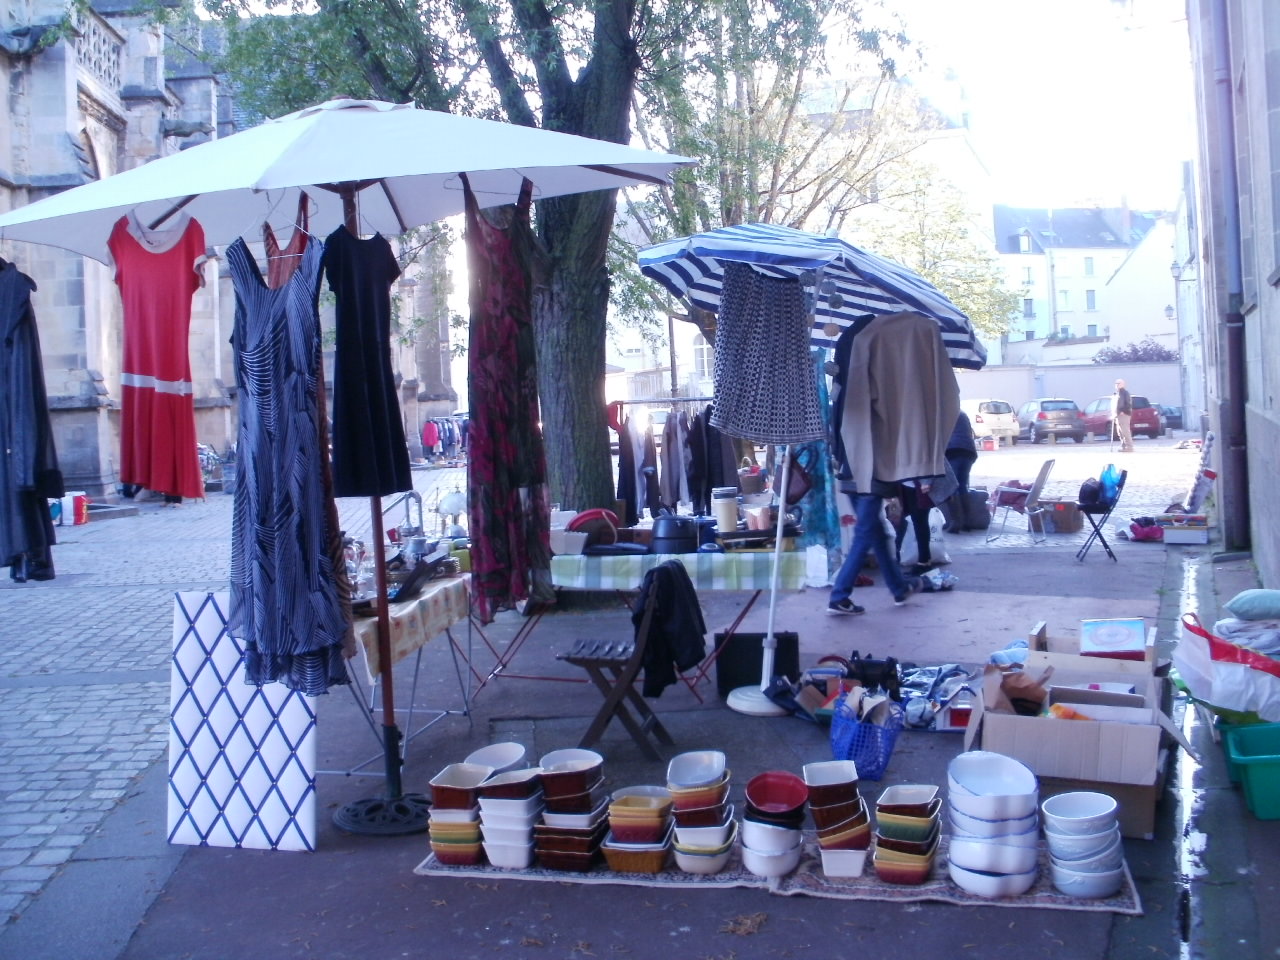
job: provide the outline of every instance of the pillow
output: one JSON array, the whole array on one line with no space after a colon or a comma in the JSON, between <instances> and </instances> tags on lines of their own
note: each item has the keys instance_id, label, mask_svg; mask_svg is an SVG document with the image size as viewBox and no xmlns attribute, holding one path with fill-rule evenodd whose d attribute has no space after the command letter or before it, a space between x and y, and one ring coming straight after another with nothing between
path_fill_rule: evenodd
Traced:
<instances>
[{"instance_id":1,"label":"pillow","mask_svg":"<svg viewBox=\"0 0 1280 960\"><path fill-rule=\"evenodd\" d=\"M1250 589L1240 592L1223 606L1235 617L1244 620L1263 620L1280 618L1280 590L1270 589Z\"/></svg>"}]
</instances>

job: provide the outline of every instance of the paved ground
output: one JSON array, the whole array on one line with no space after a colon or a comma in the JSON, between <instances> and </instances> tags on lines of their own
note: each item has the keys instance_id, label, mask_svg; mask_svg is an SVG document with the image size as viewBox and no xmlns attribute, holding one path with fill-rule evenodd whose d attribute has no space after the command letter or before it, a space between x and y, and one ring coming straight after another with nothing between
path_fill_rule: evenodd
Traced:
<instances>
[{"instance_id":1,"label":"paved ground","mask_svg":"<svg viewBox=\"0 0 1280 960\"><path fill-rule=\"evenodd\" d=\"M175 511L144 503L138 516L61 529L53 583L0 586L0 957L411 956L425 929L437 931L446 956L486 955L503 941L530 950L528 939L543 941L555 955L590 955L609 936L580 897L567 890L529 898L519 885L505 884L518 898L493 897L420 880L409 873L426 846L421 841L356 839L336 832L323 816L320 851L307 856L168 847L164 844L164 765L173 592L224 588L227 571L230 496L216 494ZM1176 616L1181 609L1215 610L1217 576L1224 569L1231 586L1250 580L1248 564L1212 565L1208 551L1119 542L1114 566L1099 551L1076 565L1071 559L1081 535L1060 535L1036 545L1026 533L1011 530L992 544L979 534L950 537L952 567L961 585L953 592L894 609L880 587L858 592L869 613L851 622L822 616L826 593L814 589L780 598L778 628L801 633L802 659L859 648L918 662L978 662L1040 618L1054 626L1085 617L1140 613L1159 624L1162 640L1176 639ZM1231 857L1275 840L1275 832L1244 815L1236 793L1221 788L1210 748L1204 766L1181 772L1188 796L1166 805L1160 840L1130 849L1130 863L1144 877L1148 916L1134 922L1069 913L1037 918L1058 931L1051 938L1034 926L1022 939L1006 933L1007 911L917 908L893 911L906 929L917 922L916 909L946 918L952 935L935 941L969 943L975 920L1009 948L1053 956L1052 941L1061 937L1088 949L1088 955L1172 956L1185 949L1181 935L1212 953L1214 909L1195 911L1202 902L1232 904L1235 933L1253 947L1266 944L1266 926L1253 908L1255 890L1274 892L1267 868L1252 862L1213 869L1215 847L1198 839L1193 817L1218 816L1248 842L1232 842ZM470 719L450 718L409 745L406 789L423 790L433 770L492 738L517 739L544 750L574 742L594 704L589 691L566 684L492 683L477 699ZM1195 451L1174 449L1174 440L1140 441L1134 454L1109 453L1105 444L1021 445L981 455L973 481L1031 480L1045 457L1057 458L1048 493L1072 499L1084 478L1113 460L1131 471L1118 518L1158 512L1183 496L1199 460ZM725 892L705 901L712 914L695 923L666 897L655 901L658 928L674 937L690 924L698 951L677 956L788 955L788 930L797 945L829 927L891 949L893 938L876 925L875 912L843 907L833 922L829 904L754 902L754 908L769 911L777 929L747 943L717 932L726 912L753 909L753 897ZM708 739L739 759L734 766L767 768L822 756L812 729L798 722L738 720L713 697L701 706L682 688L659 701L682 747ZM352 700L341 694L322 699L322 766L346 769L376 750ZM543 621L536 667L554 672L548 653L585 632L618 628L621 612L579 602ZM947 737L915 738L895 761L913 776L938 776L957 746ZM424 702L460 706L446 646L433 645ZM440 522L430 508L466 479L461 470L427 470L414 473L432 524ZM320 778L325 811L378 791L378 780ZM606 741L611 766L653 783L654 773L626 740ZM741 597L714 595L705 604L712 629L725 622ZM326 905L295 912L271 892L304 883L310 903ZM367 503L343 502L343 522L354 535L367 531ZM526 931L479 937L477 914ZM505 615L487 633L496 645L509 641L518 617ZM254 918L277 929L254 949ZM764 609L756 609L745 629L764 629ZM322 943L307 941L305 926L325 931ZM990 956L985 951L955 950L950 955ZM402 518L399 506L389 510L389 524Z\"/></svg>"}]
</instances>

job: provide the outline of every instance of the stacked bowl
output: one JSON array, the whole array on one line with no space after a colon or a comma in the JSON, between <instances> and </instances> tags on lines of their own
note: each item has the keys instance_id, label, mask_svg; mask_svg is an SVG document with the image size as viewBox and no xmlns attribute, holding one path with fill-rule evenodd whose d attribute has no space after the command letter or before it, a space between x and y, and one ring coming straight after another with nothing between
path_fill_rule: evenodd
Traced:
<instances>
[{"instance_id":1,"label":"stacked bowl","mask_svg":"<svg viewBox=\"0 0 1280 960\"><path fill-rule=\"evenodd\" d=\"M970 751L953 758L948 769L948 796L952 835L948 855L950 877L959 887L976 895L994 898L1020 895L1030 889L1038 877L1039 841L1037 813L1038 785L1034 772L1015 759L990 751Z\"/></svg>"},{"instance_id":2,"label":"stacked bowl","mask_svg":"<svg viewBox=\"0 0 1280 960\"><path fill-rule=\"evenodd\" d=\"M733 805L728 802L729 776L725 756L721 751L707 750L681 753L670 761L667 774L668 789L673 799L674 813L674 849L677 866L684 872L699 874L714 874L723 869L729 860L737 832Z\"/></svg>"},{"instance_id":3,"label":"stacked bowl","mask_svg":"<svg viewBox=\"0 0 1280 960\"><path fill-rule=\"evenodd\" d=\"M937 786L928 784L902 784L886 788L877 800L875 842L873 865L877 875L883 882L906 885L923 884L931 874L939 845L941 800Z\"/></svg>"},{"instance_id":4,"label":"stacked bowl","mask_svg":"<svg viewBox=\"0 0 1280 960\"><path fill-rule=\"evenodd\" d=\"M482 782L477 790L484 849L489 862L498 867L520 869L528 867L533 857L533 828L540 820L543 809L543 797L540 779L540 768L526 768L498 773Z\"/></svg>"},{"instance_id":5,"label":"stacked bowl","mask_svg":"<svg viewBox=\"0 0 1280 960\"><path fill-rule=\"evenodd\" d=\"M609 825L607 815L609 798L604 786L603 757L594 751L578 748L551 751L542 757L540 763L544 807L540 823L534 826L534 849L540 864L551 869L586 871L596 862Z\"/></svg>"},{"instance_id":6,"label":"stacked bowl","mask_svg":"<svg viewBox=\"0 0 1280 960\"><path fill-rule=\"evenodd\" d=\"M430 845L439 863L451 865L472 865L480 863L483 858L477 801L479 785L493 774L493 767L466 763L456 763L445 766L430 782L432 793L432 808L428 823Z\"/></svg>"},{"instance_id":7,"label":"stacked bowl","mask_svg":"<svg viewBox=\"0 0 1280 960\"><path fill-rule=\"evenodd\" d=\"M658 787L651 792L622 791L615 793L608 807L609 831L602 846L605 857L611 869L620 872L657 873L663 868L672 843L671 798L668 790Z\"/></svg>"},{"instance_id":8,"label":"stacked bowl","mask_svg":"<svg viewBox=\"0 0 1280 960\"><path fill-rule=\"evenodd\" d=\"M1062 893L1081 898L1110 897L1120 889L1124 881L1124 855L1117 815L1117 802L1107 794L1081 791L1060 794L1047 798L1041 806L1045 834L1051 857L1051 869L1054 886Z\"/></svg>"},{"instance_id":9,"label":"stacked bowl","mask_svg":"<svg viewBox=\"0 0 1280 960\"><path fill-rule=\"evenodd\" d=\"M799 862L803 839L801 827L804 821L809 792L804 780L792 773L784 771L766 771L751 779L746 786L746 804L741 832L743 865L755 875L769 878L783 876L795 869Z\"/></svg>"},{"instance_id":10,"label":"stacked bowl","mask_svg":"<svg viewBox=\"0 0 1280 960\"><path fill-rule=\"evenodd\" d=\"M828 876L849 877L862 875L871 838L871 825L865 802L859 792L857 768L852 760L833 760L803 765L803 776L808 792L809 811L817 828L824 873Z\"/></svg>"}]
</instances>

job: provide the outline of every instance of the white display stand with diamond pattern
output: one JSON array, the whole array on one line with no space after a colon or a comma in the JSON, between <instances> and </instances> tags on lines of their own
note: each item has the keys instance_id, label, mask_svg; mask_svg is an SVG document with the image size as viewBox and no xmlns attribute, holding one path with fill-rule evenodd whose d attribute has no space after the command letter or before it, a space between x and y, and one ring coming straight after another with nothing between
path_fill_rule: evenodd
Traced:
<instances>
[{"instance_id":1,"label":"white display stand with diamond pattern","mask_svg":"<svg viewBox=\"0 0 1280 960\"><path fill-rule=\"evenodd\" d=\"M313 699L275 682L261 687L245 683L241 646L225 632L228 593L175 593L169 753L168 838L171 843L209 846L312 851L316 836L316 718Z\"/></svg>"}]
</instances>

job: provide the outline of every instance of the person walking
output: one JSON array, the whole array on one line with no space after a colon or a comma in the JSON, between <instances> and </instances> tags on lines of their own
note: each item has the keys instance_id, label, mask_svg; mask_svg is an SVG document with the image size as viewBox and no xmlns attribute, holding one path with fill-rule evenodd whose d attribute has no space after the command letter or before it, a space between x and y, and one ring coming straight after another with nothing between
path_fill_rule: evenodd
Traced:
<instances>
[{"instance_id":1,"label":"person walking","mask_svg":"<svg viewBox=\"0 0 1280 960\"><path fill-rule=\"evenodd\" d=\"M874 556L881 571L886 588L891 592L895 605L902 606L912 594L921 590L919 577L908 577L904 575L897 558L896 544L891 544L884 514L884 497L875 493L858 493L849 480L838 481L839 488L851 498L855 519L854 534L850 549L833 581L827 612L834 615L861 614L866 610L849 599L858 575L870 553Z\"/></svg>"},{"instance_id":2,"label":"person walking","mask_svg":"<svg viewBox=\"0 0 1280 960\"><path fill-rule=\"evenodd\" d=\"M969 483L972 467L978 456L975 436L971 421L965 412L961 411L946 446L945 457L955 476L958 489L946 502L950 515L950 522L945 529L951 532L965 532L969 531Z\"/></svg>"},{"instance_id":3,"label":"person walking","mask_svg":"<svg viewBox=\"0 0 1280 960\"><path fill-rule=\"evenodd\" d=\"M1132 452L1134 448L1131 425L1132 403L1130 394L1123 379L1116 379L1115 384L1115 414L1114 421L1117 435L1121 442L1121 452Z\"/></svg>"}]
</instances>

